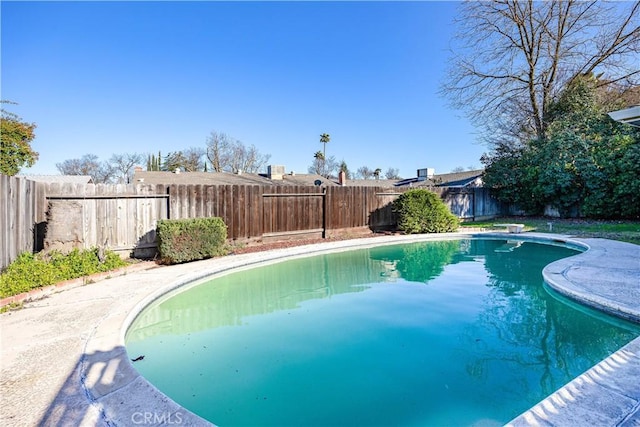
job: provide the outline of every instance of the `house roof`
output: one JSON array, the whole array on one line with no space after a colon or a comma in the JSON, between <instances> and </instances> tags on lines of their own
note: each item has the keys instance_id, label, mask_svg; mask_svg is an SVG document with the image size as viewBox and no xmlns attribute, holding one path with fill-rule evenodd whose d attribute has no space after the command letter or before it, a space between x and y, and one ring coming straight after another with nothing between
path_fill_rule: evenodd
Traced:
<instances>
[{"instance_id":1,"label":"house roof","mask_svg":"<svg viewBox=\"0 0 640 427\"><path fill-rule=\"evenodd\" d=\"M215 185L275 185L272 181L267 178L257 174L252 174L246 173L240 174L236 174L225 172L182 172L178 173L161 171L135 171L132 183L157 184L192 184Z\"/></svg>"},{"instance_id":2,"label":"house roof","mask_svg":"<svg viewBox=\"0 0 640 427\"><path fill-rule=\"evenodd\" d=\"M65 183L82 184L92 183L93 181L91 176L87 175L21 175L18 177L22 177L32 181L40 182L45 183L58 183L63 184Z\"/></svg>"},{"instance_id":3,"label":"house roof","mask_svg":"<svg viewBox=\"0 0 640 427\"><path fill-rule=\"evenodd\" d=\"M270 179L267 174L258 174L248 173L236 174L228 172L182 172L178 173L159 171L135 171L132 183L157 184L191 184L214 185L266 185L270 186L293 185L313 186L320 180L322 186L341 186L337 179L328 179L318 174L284 174L281 179ZM413 178L402 180L373 179L363 180L347 180L344 186L394 187L403 186L428 187L438 186L457 187L464 187L472 185L478 185L478 181L484 172L483 170L461 172L435 175L428 179L424 180Z\"/></svg>"},{"instance_id":4,"label":"house roof","mask_svg":"<svg viewBox=\"0 0 640 427\"><path fill-rule=\"evenodd\" d=\"M421 180L417 178L410 178L399 182L397 186L428 187L466 187L480 184L484 170L480 169L481 170L475 170L452 173L440 174L435 174L431 177L427 179Z\"/></svg>"},{"instance_id":5,"label":"house roof","mask_svg":"<svg viewBox=\"0 0 640 427\"><path fill-rule=\"evenodd\" d=\"M355 180L347 180L345 186L356 186L377 187L395 187L399 180L377 179L359 179Z\"/></svg>"},{"instance_id":6,"label":"house roof","mask_svg":"<svg viewBox=\"0 0 640 427\"><path fill-rule=\"evenodd\" d=\"M614 111L610 112L609 115L612 119L622 123L625 123L636 127L640 127L640 105L636 105L626 109Z\"/></svg>"},{"instance_id":7,"label":"house roof","mask_svg":"<svg viewBox=\"0 0 640 427\"><path fill-rule=\"evenodd\" d=\"M329 179L317 174L286 174L282 175L282 179L270 179L267 174L257 174L247 173L237 174L226 172L183 172L177 173L161 171L135 171L132 183L157 184L192 184L215 185L269 185L273 186L288 185L295 185L312 186L316 185L316 181L320 181L322 186L338 186L340 185L337 179ZM345 186L370 186L393 187L397 182L397 180L347 180Z\"/></svg>"},{"instance_id":8,"label":"house roof","mask_svg":"<svg viewBox=\"0 0 640 427\"><path fill-rule=\"evenodd\" d=\"M322 186L334 186L338 184L334 181L317 174L285 174L282 178L282 182L291 185L303 185L312 186L316 185L316 181L320 181Z\"/></svg>"}]
</instances>

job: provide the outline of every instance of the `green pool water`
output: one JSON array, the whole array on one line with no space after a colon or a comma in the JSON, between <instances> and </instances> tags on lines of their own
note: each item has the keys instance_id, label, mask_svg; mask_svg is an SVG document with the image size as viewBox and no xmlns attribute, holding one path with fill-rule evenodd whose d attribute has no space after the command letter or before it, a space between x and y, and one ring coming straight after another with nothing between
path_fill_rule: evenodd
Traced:
<instances>
[{"instance_id":1,"label":"green pool water","mask_svg":"<svg viewBox=\"0 0 640 427\"><path fill-rule=\"evenodd\" d=\"M552 261L576 254L576 250L558 246L499 240L457 240L385 246L302 258L224 275L162 298L143 311L127 331L126 346L130 357L146 356L134 365L147 380L182 406L220 426L391 426L500 425L509 421L640 334L640 327L567 302L544 287L541 270Z\"/></svg>"}]
</instances>

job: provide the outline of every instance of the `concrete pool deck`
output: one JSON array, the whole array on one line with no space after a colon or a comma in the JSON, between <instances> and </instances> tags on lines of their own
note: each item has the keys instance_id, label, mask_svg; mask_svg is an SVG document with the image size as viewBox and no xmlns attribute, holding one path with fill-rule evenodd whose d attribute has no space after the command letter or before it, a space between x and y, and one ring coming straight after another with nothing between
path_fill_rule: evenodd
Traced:
<instances>
[{"instance_id":1,"label":"concrete pool deck","mask_svg":"<svg viewBox=\"0 0 640 427\"><path fill-rule=\"evenodd\" d=\"M85 286L72 287L43 299L25 304L23 309L0 315L1 372L0 383L0 425L91 426L168 425L211 425L202 419L180 407L158 391L139 375L130 360L140 355L127 355L124 346L124 333L136 314L149 303L173 289L213 274L290 257L378 245L448 238L497 238L513 240L558 241L589 248L587 252L549 264L543 275L551 287L575 298L587 298L590 305L640 320L640 246L599 239L573 239L566 236L545 234L467 233L453 234L374 237L223 257L175 266L159 266L148 262L148 268ZM509 425L558 425L639 426L640 419L640 338L637 338L513 421Z\"/></svg>"}]
</instances>

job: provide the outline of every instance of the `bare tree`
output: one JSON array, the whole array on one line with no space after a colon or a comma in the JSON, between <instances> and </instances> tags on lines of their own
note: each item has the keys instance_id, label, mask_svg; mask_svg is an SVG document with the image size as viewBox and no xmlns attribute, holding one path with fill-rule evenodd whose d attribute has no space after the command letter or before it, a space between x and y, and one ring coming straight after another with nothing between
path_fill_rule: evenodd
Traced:
<instances>
[{"instance_id":1,"label":"bare tree","mask_svg":"<svg viewBox=\"0 0 640 427\"><path fill-rule=\"evenodd\" d=\"M399 175L399 170L400 169L396 168L389 167L385 173L385 178L390 180L397 179L401 179Z\"/></svg>"},{"instance_id":2,"label":"bare tree","mask_svg":"<svg viewBox=\"0 0 640 427\"><path fill-rule=\"evenodd\" d=\"M212 131L207 141L206 155L212 166L214 172L222 172L224 167L228 162L227 156L231 143L233 139L229 137L224 133L220 133Z\"/></svg>"},{"instance_id":3,"label":"bare tree","mask_svg":"<svg viewBox=\"0 0 640 427\"><path fill-rule=\"evenodd\" d=\"M207 141L207 145L206 156L212 165L214 172L221 172L226 171L236 173L242 171L250 173L257 173L264 169L268 162L271 156L268 154L263 154L253 145L247 147L242 142L223 133L219 133L214 131L210 135Z\"/></svg>"},{"instance_id":4,"label":"bare tree","mask_svg":"<svg viewBox=\"0 0 640 427\"><path fill-rule=\"evenodd\" d=\"M336 160L335 156L331 155L333 156L328 156L325 160L324 168L324 172L323 176L326 178L336 177L340 167L340 163Z\"/></svg>"},{"instance_id":5,"label":"bare tree","mask_svg":"<svg viewBox=\"0 0 640 427\"><path fill-rule=\"evenodd\" d=\"M123 183L130 183L134 167L143 161L143 155L136 153L126 153L122 154L113 154L109 161L109 163L114 172L115 179Z\"/></svg>"},{"instance_id":6,"label":"bare tree","mask_svg":"<svg viewBox=\"0 0 640 427\"><path fill-rule=\"evenodd\" d=\"M263 170L267 164L271 156L267 154L261 154L254 145L247 147L240 141L236 140L230 145L229 160L229 170L235 173L240 172L257 173Z\"/></svg>"},{"instance_id":7,"label":"bare tree","mask_svg":"<svg viewBox=\"0 0 640 427\"><path fill-rule=\"evenodd\" d=\"M314 155L314 160L311 166L309 166L308 171L309 173L316 174L320 175L326 178L331 178L339 169L341 165L336 159L335 156L330 156L325 158L323 151L317 151Z\"/></svg>"},{"instance_id":8,"label":"bare tree","mask_svg":"<svg viewBox=\"0 0 640 427\"><path fill-rule=\"evenodd\" d=\"M198 171L202 171L205 166L203 158L205 157L205 150L202 148L196 147L192 147L187 149L182 152L184 160L183 166L185 171L192 172Z\"/></svg>"},{"instance_id":9,"label":"bare tree","mask_svg":"<svg viewBox=\"0 0 640 427\"><path fill-rule=\"evenodd\" d=\"M483 140L495 144L521 142L531 137L545 138L547 109L560 90L577 76L587 74L607 75L601 84L637 85L640 80L638 56L640 49L640 27L637 22L640 12L640 2L626 3L614 3L598 1L558 0L544 2L529 0L464 1L457 23L459 30L453 52L448 80L443 83L441 91L451 102L452 106L467 111L473 123L483 131Z\"/></svg>"},{"instance_id":10,"label":"bare tree","mask_svg":"<svg viewBox=\"0 0 640 427\"><path fill-rule=\"evenodd\" d=\"M324 166L325 162L325 158L323 152L321 151L317 151L314 155L314 160L311 166L309 166L308 171L308 172L312 174L323 175Z\"/></svg>"},{"instance_id":11,"label":"bare tree","mask_svg":"<svg viewBox=\"0 0 640 427\"><path fill-rule=\"evenodd\" d=\"M115 173L114 169L109 163L100 161L96 155L90 154L85 154L82 158L76 159L68 159L60 163L56 163L56 167L61 174L68 175L90 175L95 183L109 183L113 180Z\"/></svg>"},{"instance_id":12,"label":"bare tree","mask_svg":"<svg viewBox=\"0 0 640 427\"><path fill-rule=\"evenodd\" d=\"M371 178L374 174L373 170L366 166L363 166L357 169L357 176L361 179L367 180Z\"/></svg>"}]
</instances>

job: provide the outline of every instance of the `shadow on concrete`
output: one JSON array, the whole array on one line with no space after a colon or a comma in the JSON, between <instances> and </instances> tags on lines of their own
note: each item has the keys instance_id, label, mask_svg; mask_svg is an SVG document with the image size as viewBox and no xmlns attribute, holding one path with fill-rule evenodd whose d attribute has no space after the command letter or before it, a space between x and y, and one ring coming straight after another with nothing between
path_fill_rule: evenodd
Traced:
<instances>
[{"instance_id":1,"label":"shadow on concrete","mask_svg":"<svg viewBox=\"0 0 640 427\"><path fill-rule=\"evenodd\" d=\"M209 423L182 408L147 382L133 367L124 347L118 346L109 351L96 350L83 354L49 406L38 425L43 426L120 426L143 425L147 426L160 425L210 425Z\"/></svg>"},{"instance_id":2,"label":"shadow on concrete","mask_svg":"<svg viewBox=\"0 0 640 427\"><path fill-rule=\"evenodd\" d=\"M116 376L117 368L123 364L126 354L120 349L115 349L111 351L99 351L89 354L83 354L47 409L44 416L39 422L39 426L88 425L110 425L105 418L102 409L95 399L108 388L114 389Z\"/></svg>"}]
</instances>

